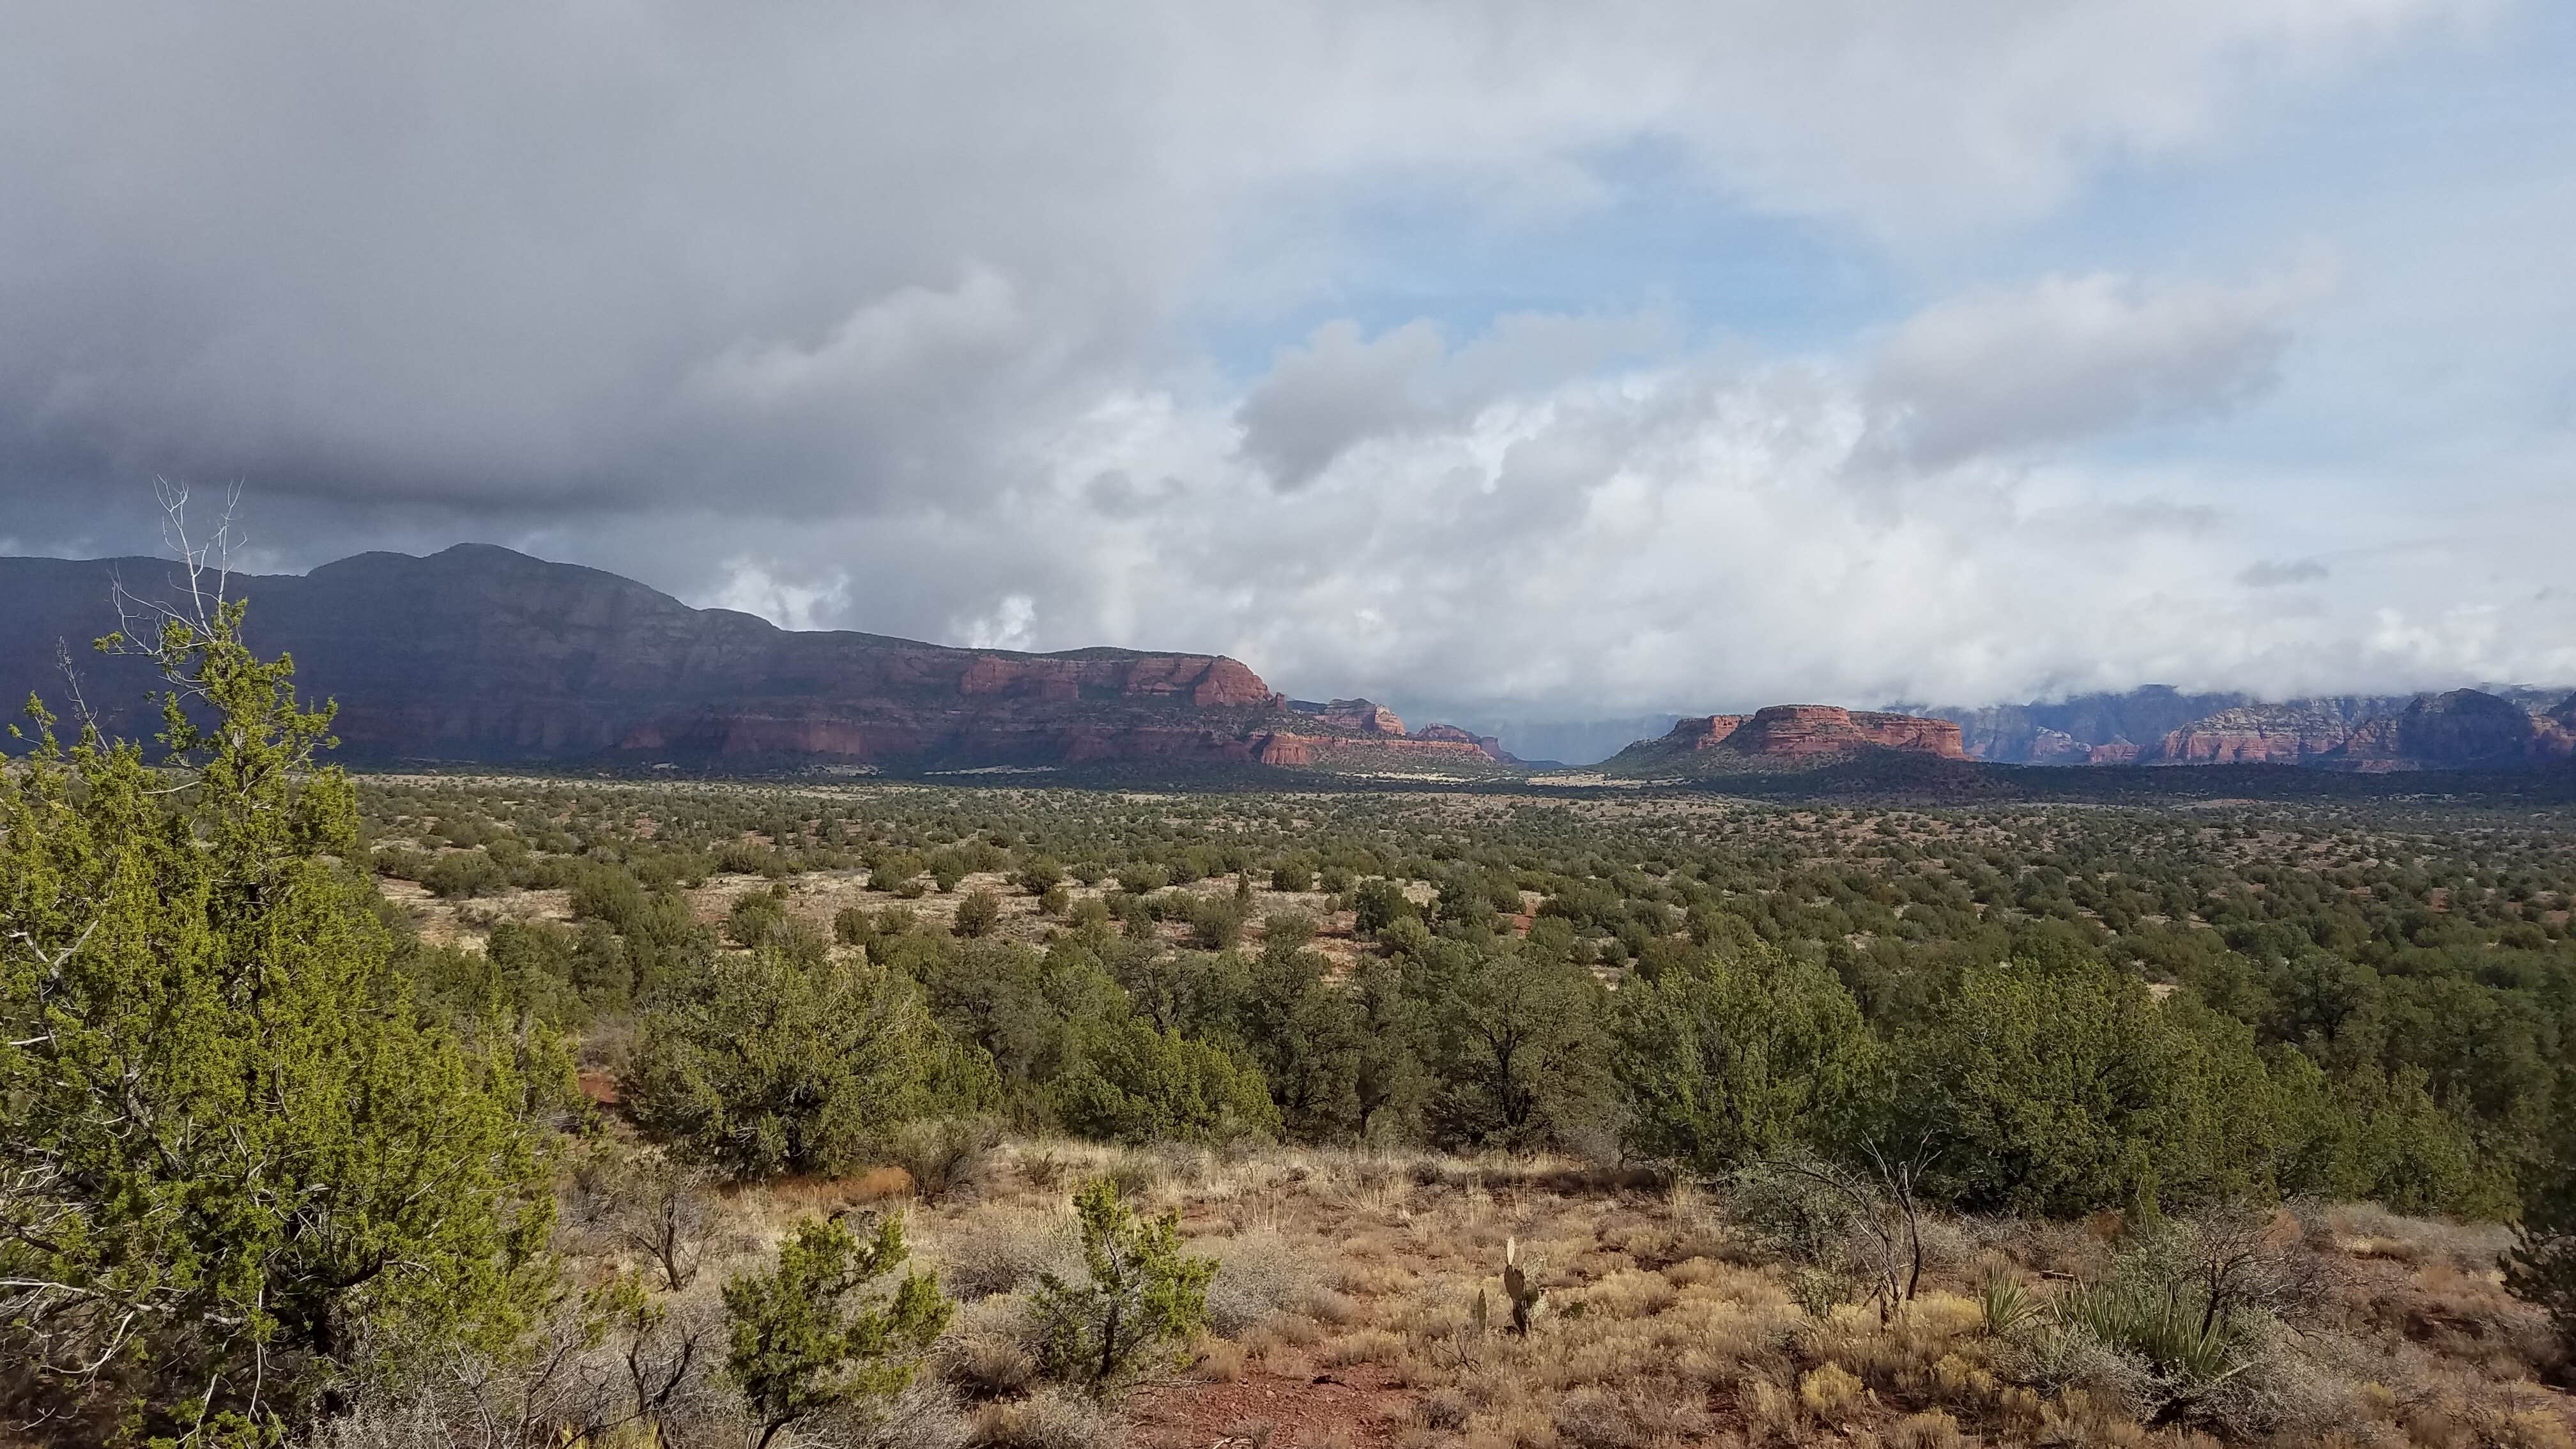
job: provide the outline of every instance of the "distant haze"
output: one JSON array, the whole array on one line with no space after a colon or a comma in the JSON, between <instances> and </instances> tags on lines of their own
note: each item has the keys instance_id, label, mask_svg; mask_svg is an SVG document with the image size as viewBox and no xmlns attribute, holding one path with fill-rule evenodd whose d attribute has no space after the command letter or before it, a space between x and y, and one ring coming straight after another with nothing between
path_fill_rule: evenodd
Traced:
<instances>
[{"instance_id":1,"label":"distant haze","mask_svg":"<svg viewBox=\"0 0 2576 1449\"><path fill-rule=\"evenodd\" d=\"M296 571L348 553L488 540L786 623L1044 651L1092 644L1231 653L1291 695L1363 695L1503 735L1518 753L1594 759L1670 715L1784 702L1984 704L2167 684L2278 697L2576 680L2576 87L2576 7L2533 0L1964 0L1960 3L1211 6L1154 0L1062 7L97 4L13 9L0 57L0 553L92 556L153 550L152 477L245 485L250 567Z\"/></svg>"}]
</instances>

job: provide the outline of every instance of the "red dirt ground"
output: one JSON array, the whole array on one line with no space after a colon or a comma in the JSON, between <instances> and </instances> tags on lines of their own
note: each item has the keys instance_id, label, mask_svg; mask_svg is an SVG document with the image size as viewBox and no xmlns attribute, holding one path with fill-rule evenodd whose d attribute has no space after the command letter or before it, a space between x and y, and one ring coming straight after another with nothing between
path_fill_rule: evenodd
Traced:
<instances>
[{"instance_id":1,"label":"red dirt ground","mask_svg":"<svg viewBox=\"0 0 2576 1449\"><path fill-rule=\"evenodd\" d=\"M1368 1365L1353 1365L1310 1378L1251 1373L1239 1381L1151 1386L1137 1391L1127 1403L1135 1445L1149 1449L1311 1449L1327 1431L1338 1430L1346 1443L1356 1446L1389 1444L1408 1407L1407 1395L1385 1383L1381 1372ZM1264 1444L1263 1426L1274 1426Z\"/></svg>"}]
</instances>

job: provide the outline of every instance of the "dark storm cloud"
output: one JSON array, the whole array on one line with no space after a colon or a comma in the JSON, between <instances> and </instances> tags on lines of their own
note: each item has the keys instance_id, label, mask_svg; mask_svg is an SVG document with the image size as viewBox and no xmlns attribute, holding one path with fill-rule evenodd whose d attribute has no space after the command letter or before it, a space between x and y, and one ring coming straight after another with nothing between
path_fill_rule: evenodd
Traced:
<instances>
[{"instance_id":1,"label":"dark storm cloud","mask_svg":"<svg viewBox=\"0 0 2576 1449\"><path fill-rule=\"evenodd\" d=\"M1118 0L1106 5L99 5L14 7L0 23L0 552L151 549L150 477L247 484L254 567L300 567L361 548L504 541L794 622L1052 647L1101 642L1235 650L1294 687L1647 710L1726 690L1802 697L1985 696L2091 669L2159 677L2198 648L2204 672L2452 667L2538 676L2547 662L2496 663L2487 616L2429 597L2316 625L2211 611L2254 552L2197 479L2131 479L2083 450L2142 423L2224 417L2273 394L2318 287L2305 270L2149 277L2084 254L2004 278L1973 276L1813 355L1767 357L1682 310L1345 317L1352 262L1414 241L1371 231L1363 201L1398 190L1462 234L1530 235L1621 198L1615 157L1642 144L1675 154L1689 205L1811 221L1904 274L1937 275L1948 248L2078 206L2107 163L2209 155L2256 100L2248 76L2322 76L2441 26L2437 0L2129 0L1936 6L1360 4L1248 9ZM1582 258L1624 298L1654 297L1695 258ZM2198 534L2102 519L2208 517Z\"/></svg>"}]
</instances>

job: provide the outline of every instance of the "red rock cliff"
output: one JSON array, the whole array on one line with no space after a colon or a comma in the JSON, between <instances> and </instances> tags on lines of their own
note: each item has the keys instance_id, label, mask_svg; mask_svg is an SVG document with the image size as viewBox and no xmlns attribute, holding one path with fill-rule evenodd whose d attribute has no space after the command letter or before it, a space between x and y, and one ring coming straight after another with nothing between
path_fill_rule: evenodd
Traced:
<instances>
[{"instance_id":1,"label":"red rock cliff","mask_svg":"<svg viewBox=\"0 0 2576 1449\"><path fill-rule=\"evenodd\" d=\"M1771 706L1757 712L1725 738L1727 748L1750 755L1786 759L1853 752L1867 747L1933 754L1945 758L1964 758L1959 724L1948 720L1880 712L1855 712L1830 705Z\"/></svg>"},{"instance_id":2,"label":"red rock cliff","mask_svg":"<svg viewBox=\"0 0 2576 1449\"><path fill-rule=\"evenodd\" d=\"M1749 761L1818 762L1882 749L1953 759L1964 759L1960 726L1951 720L1881 712L1852 711L1830 705L1770 706L1751 715L1685 716L1662 738L1637 743L1610 764L1625 772L1648 772L1678 766L1687 771L1736 759ZM1689 762L1701 756L1712 764L1695 768Z\"/></svg>"}]
</instances>

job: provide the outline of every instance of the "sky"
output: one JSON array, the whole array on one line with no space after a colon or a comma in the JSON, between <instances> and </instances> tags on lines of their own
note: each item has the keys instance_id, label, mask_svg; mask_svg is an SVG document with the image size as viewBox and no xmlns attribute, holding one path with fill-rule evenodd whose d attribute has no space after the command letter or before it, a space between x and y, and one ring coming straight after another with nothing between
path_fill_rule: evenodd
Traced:
<instances>
[{"instance_id":1,"label":"sky","mask_svg":"<svg viewBox=\"0 0 2576 1449\"><path fill-rule=\"evenodd\" d=\"M2162 683L2273 696L2576 680L2576 9L2550 0L1801 0L1797 3L833 4L0 4L0 555L153 552L155 477L242 491L248 567L291 572L357 551L497 542L781 622L1040 651L1102 644L1234 654L1292 695L1376 697L1419 717L1545 724L1802 702L1975 704Z\"/></svg>"}]
</instances>

